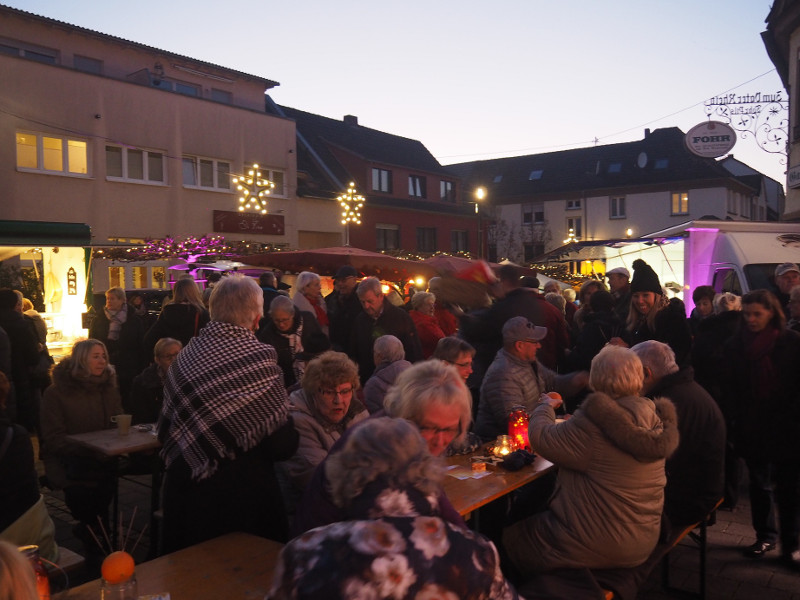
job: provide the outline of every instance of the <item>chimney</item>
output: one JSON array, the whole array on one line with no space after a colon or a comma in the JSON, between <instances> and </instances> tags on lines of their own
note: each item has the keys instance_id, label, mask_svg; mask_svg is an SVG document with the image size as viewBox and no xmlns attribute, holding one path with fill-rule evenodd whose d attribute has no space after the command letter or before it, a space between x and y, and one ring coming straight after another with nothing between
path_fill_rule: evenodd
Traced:
<instances>
[{"instance_id":1,"label":"chimney","mask_svg":"<svg viewBox=\"0 0 800 600\"><path fill-rule=\"evenodd\" d=\"M644 133L644 137L645 139L648 138L651 132L650 128L645 128Z\"/></svg>"},{"instance_id":2,"label":"chimney","mask_svg":"<svg viewBox=\"0 0 800 600\"><path fill-rule=\"evenodd\" d=\"M358 126L358 117L353 115L345 115L343 119L344 124L355 127L356 126Z\"/></svg>"}]
</instances>

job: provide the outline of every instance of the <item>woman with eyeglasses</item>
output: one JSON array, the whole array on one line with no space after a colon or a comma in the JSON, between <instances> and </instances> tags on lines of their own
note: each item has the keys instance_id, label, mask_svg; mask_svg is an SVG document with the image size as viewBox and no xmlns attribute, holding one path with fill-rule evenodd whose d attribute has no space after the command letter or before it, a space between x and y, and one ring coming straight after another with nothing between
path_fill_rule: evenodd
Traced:
<instances>
[{"instance_id":1,"label":"woman with eyeglasses","mask_svg":"<svg viewBox=\"0 0 800 600\"><path fill-rule=\"evenodd\" d=\"M300 438L298 449L292 458L280 464L279 469L285 500L290 512L311 479L317 465L325 459L330 449L346 429L368 417L368 412L356 395L360 386L357 365L343 352L327 351L310 361L307 365L301 380L301 388L290 394L290 411Z\"/></svg>"}]
</instances>

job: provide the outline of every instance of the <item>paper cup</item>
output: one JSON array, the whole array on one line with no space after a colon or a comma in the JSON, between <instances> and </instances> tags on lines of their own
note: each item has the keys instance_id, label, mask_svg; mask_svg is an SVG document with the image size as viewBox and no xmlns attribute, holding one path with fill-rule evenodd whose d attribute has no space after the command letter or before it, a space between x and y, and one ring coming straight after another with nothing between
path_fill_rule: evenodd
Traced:
<instances>
[{"instance_id":1,"label":"paper cup","mask_svg":"<svg viewBox=\"0 0 800 600\"><path fill-rule=\"evenodd\" d=\"M118 430L119 435L129 435L130 430L132 415L128 414L122 414L111 417L111 421L117 424Z\"/></svg>"}]
</instances>

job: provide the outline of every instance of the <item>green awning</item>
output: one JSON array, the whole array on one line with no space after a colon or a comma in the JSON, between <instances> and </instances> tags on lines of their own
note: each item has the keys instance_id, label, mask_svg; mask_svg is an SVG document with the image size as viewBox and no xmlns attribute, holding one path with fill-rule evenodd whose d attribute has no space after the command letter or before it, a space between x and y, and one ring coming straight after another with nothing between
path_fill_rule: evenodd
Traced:
<instances>
[{"instance_id":1,"label":"green awning","mask_svg":"<svg viewBox=\"0 0 800 600\"><path fill-rule=\"evenodd\" d=\"M87 246L91 244L91 230L88 224L72 223L28 221L0 220L0 246L30 245L41 246Z\"/></svg>"}]
</instances>

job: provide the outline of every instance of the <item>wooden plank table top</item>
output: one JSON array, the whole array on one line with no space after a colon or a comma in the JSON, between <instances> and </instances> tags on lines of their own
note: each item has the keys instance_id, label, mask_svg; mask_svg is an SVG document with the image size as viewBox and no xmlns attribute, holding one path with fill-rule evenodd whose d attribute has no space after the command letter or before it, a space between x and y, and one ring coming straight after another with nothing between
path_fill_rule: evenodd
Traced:
<instances>
[{"instance_id":1,"label":"wooden plank table top","mask_svg":"<svg viewBox=\"0 0 800 600\"><path fill-rule=\"evenodd\" d=\"M231 533L137 565L135 570L139 596L169 592L171 600L217 600L226 598L262 600L271 588L274 570L283 544L246 533ZM101 581L97 579L72 589L59 597L65 600L99 600Z\"/></svg>"},{"instance_id":2,"label":"wooden plank table top","mask_svg":"<svg viewBox=\"0 0 800 600\"><path fill-rule=\"evenodd\" d=\"M154 432L139 430L133 425L127 435L120 435L116 428L78 434L67 435L66 439L111 457L129 453L158 449L162 446Z\"/></svg>"},{"instance_id":3,"label":"wooden plank table top","mask_svg":"<svg viewBox=\"0 0 800 600\"><path fill-rule=\"evenodd\" d=\"M518 471L508 471L500 467L487 467L489 475L478 479L471 478L463 479L458 479L450 475L446 475L443 482L444 491L453 506L461 515L465 516L492 501L515 490L524 485L544 475L555 467L552 463L537 455L533 463L524 467ZM471 470L471 457L476 456L483 456L483 449L469 455L460 455L445 458L446 466L461 469Z\"/></svg>"}]
</instances>

